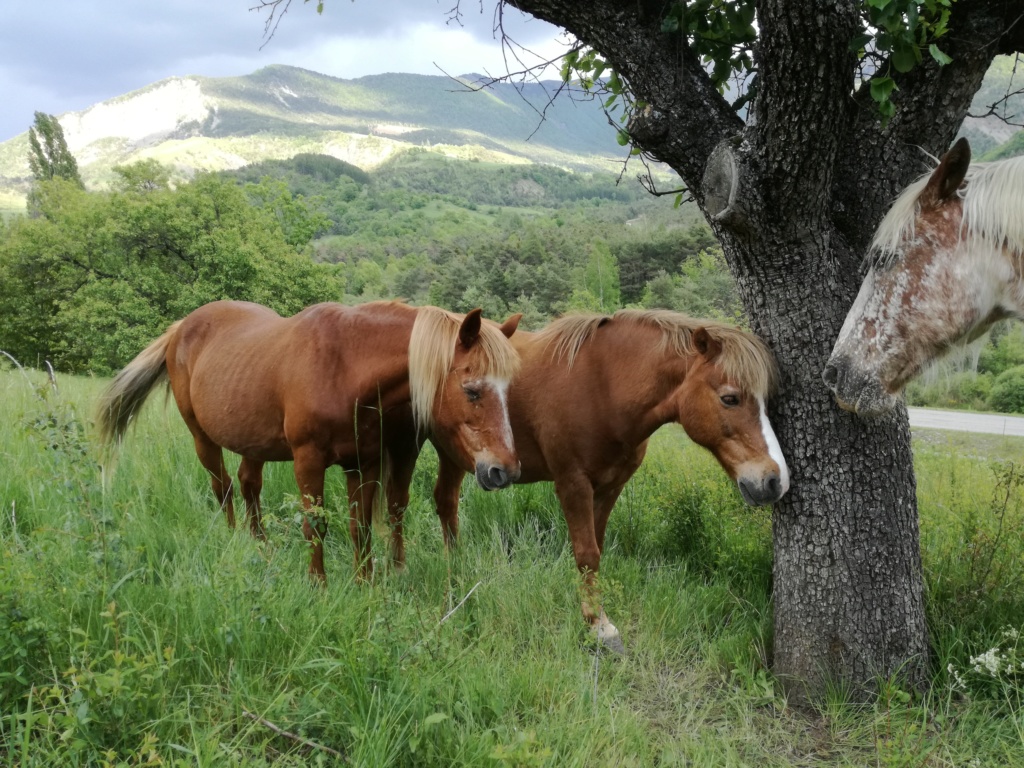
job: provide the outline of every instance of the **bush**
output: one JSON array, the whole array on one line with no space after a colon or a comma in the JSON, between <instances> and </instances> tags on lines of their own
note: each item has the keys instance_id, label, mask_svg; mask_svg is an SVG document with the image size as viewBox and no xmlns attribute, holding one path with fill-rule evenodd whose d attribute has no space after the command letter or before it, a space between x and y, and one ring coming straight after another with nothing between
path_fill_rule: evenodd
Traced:
<instances>
[{"instance_id":1,"label":"bush","mask_svg":"<svg viewBox=\"0 0 1024 768\"><path fill-rule=\"evenodd\" d=\"M1012 413L1024 413L1024 365L1019 365L1009 369L997 377L988 398L988 405L996 411Z\"/></svg>"},{"instance_id":2,"label":"bush","mask_svg":"<svg viewBox=\"0 0 1024 768\"><path fill-rule=\"evenodd\" d=\"M906 391L908 405L926 407L961 408L972 410L988 410L988 400L994 381L994 375L987 373L975 373L971 371L960 371L933 381L919 381L911 383Z\"/></svg>"},{"instance_id":3,"label":"bush","mask_svg":"<svg viewBox=\"0 0 1024 768\"><path fill-rule=\"evenodd\" d=\"M980 351L978 359L978 370L984 372L989 372L995 375L999 375L1011 368L1024 364L1024 328L1017 324L999 323L992 329L989 340Z\"/></svg>"}]
</instances>

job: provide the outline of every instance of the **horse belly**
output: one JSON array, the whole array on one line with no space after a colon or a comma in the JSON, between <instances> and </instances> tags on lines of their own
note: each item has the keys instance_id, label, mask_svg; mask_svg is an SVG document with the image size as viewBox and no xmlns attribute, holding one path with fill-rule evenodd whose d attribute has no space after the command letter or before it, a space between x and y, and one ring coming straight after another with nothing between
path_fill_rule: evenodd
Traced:
<instances>
[{"instance_id":1,"label":"horse belly","mask_svg":"<svg viewBox=\"0 0 1024 768\"><path fill-rule=\"evenodd\" d=\"M187 401L195 425L213 442L239 455L264 461L283 461L292 459L291 450L284 436L284 412L274 391L273 383L262 370L254 366L242 371L216 370L214 366L200 364L195 367L189 379ZM183 410L186 421L191 421Z\"/></svg>"}]
</instances>

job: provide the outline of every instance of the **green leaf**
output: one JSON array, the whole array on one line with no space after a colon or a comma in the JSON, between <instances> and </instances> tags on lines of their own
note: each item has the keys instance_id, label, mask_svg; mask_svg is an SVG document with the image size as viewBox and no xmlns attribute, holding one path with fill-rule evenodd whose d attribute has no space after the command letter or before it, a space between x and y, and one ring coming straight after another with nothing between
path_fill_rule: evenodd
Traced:
<instances>
[{"instance_id":1,"label":"green leaf","mask_svg":"<svg viewBox=\"0 0 1024 768\"><path fill-rule=\"evenodd\" d=\"M916 47L901 41L898 41L892 52L891 61L894 67L897 71L902 73L909 72L918 62L920 55Z\"/></svg>"},{"instance_id":2,"label":"green leaf","mask_svg":"<svg viewBox=\"0 0 1024 768\"><path fill-rule=\"evenodd\" d=\"M617 133L616 139L618 144L621 146L626 146L630 141L629 135L624 131L619 130Z\"/></svg>"},{"instance_id":3,"label":"green leaf","mask_svg":"<svg viewBox=\"0 0 1024 768\"><path fill-rule=\"evenodd\" d=\"M939 49L936 44L933 43L929 45L929 52L934 60L939 63L940 66L944 66L952 62L952 58Z\"/></svg>"},{"instance_id":4,"label":"green leaf","mask_svg":"<svg viewBox=\"0 0 1024 768\"><path fill-rule=\"evenodd\" d=\"M860 51L865 47L868 42L872 40L872 35L866 34L859 34L850 41L849 48L850 50L855 52Z\"/></svg>"},{"instance_id":5,"label":"green leaf","mask_svg":"<svg viewBox=\"0 0 1024 768\"><path fill-rule=\"evenodd\" d=\"M877 102L882 103L887 101L895 88L895 83L891 77L875 77L870 82L870 88L872 99Z\"/></svg>"},{"instance_id":6,"label":"green leaf","mask_svg":"<svg viewBox=\"0 0 1024 768\"><path fill-rule=\"evenodd\" d=\"M449 717L445 712L435 712L424 719L423 723L425 727L430 727L441 723Z\"/></svg>"}]
</instances>

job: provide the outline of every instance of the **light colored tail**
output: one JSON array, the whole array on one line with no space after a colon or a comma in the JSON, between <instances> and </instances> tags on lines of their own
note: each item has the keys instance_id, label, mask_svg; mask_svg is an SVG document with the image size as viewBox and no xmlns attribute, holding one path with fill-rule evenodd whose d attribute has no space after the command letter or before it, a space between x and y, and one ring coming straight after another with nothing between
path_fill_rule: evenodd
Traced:
<instances>
[{"instance_id":1,"label":"light colored tail","mask_svg":"<svg viewBox=\"0 0 1024 768\"><path fill-rule=\"evenodd\" d=\"M176 333L181 320L170 326L167 330L118 373L100 397L98 404L97 423L103 443L109 445L122 437L128 425L142 407L154 386L167 376L165 359L167 347Z\"/></svg>"}]
</instances>

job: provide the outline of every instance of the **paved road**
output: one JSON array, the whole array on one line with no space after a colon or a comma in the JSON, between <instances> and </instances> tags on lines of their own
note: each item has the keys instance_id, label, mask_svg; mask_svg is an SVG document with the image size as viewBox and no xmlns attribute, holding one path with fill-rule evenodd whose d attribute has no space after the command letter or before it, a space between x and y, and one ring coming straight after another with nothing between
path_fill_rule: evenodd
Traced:
<instances>
[{"instance_id":1,"label":"paved road","mask_svg":"<svg viewBox=\"0 0 1024 768\"><path fill-rule=\"evenodd\" d=\"M1024 417L1008 416L1000 414L987 414L914 408L908 408L910 425L915 427L1016 436L1024 436Z\"/></svg>"}]
</instances>

